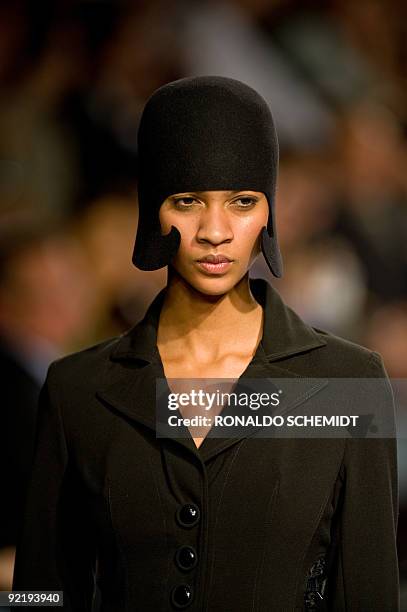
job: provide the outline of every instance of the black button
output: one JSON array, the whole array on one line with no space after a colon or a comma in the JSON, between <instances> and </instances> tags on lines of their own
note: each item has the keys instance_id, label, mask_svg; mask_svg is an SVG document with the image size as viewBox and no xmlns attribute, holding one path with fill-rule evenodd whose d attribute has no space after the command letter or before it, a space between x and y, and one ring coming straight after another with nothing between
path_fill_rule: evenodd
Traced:
<instances>
[{"instance_id":1,"label":"black button","mask_svg":"<svg viewBox=\"0 0 407 612\"><path fill-rule=\"evenodd\" d=\"M197 562L197 554L194 548L188 545L184 545L177 549L175 557L175 560L178 567L184 570L189 570L196 566Z\"/></svg>"},{"instance_id":2,"label":"black button","mask_svg":"<svg viewBox=\"0 0 407 612\"><path fill-rule=\"evenodd\" d=\"M180 507L177 511L177 519L180 525L187 528L192 527L197 524L200 518L200 513L199 509L197 505L192 503L188 503Z\"/></svg>"},{"instance_id":3,"label":"black button","mask_svg":"<svg viewBox=\"0 0 407 612\"><path fill-rule=\"evenodd\" d=\"M188 606L192 601L193 595L193 591L191 586L187 584L182 584L175 587L174 588L171 593L171 600L174 606L178 608L184 608Z\"/></svg>"}]
</instances>

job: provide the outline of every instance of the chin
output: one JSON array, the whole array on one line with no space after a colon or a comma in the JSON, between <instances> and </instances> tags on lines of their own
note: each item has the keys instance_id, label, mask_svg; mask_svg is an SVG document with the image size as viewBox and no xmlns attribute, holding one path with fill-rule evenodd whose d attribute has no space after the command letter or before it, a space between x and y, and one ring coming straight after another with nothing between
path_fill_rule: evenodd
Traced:
<instances>
[{"instance_id":1,"label":"chin","mask_svg":"<svg viewBox=\"0 0 407 612\"><path fill-rule=\"evenodd\" d=\"M193 285L195 289L205 295L212 296L219 296L223 295L227 293L234 287L235 283L234 283L219 280L216 282L209 280L209 282L197 283Z\"/></svg>"},{"instance_id":2,"label":"chin","mask_svg":"<svg viewBox=\"0 0 407 612\"><path fill-rule=\"evenodd\" d=\"M240 280L243 274L239 276L236 273L232 274L228 273L224 275L214 276L207 276L203 274L194 272L195 273L183 276L184 280L197 291L205 295L212 296L220 296L229 292Z\"/></svg>"}]
</instances>

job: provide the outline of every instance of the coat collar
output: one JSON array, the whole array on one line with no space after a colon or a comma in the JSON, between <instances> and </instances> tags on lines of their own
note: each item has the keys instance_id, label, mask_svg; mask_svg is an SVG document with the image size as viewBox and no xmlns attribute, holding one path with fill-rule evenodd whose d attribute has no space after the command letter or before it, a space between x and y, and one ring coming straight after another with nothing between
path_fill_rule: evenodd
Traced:
<instances>
[{"instance_id":1,"label":"coat collar","mask_svg":"<svg viewBox=\"0 0 407 612\"><path fill-rule=\"evenodd\" d=\"M249 278L250 288L255 298L264 308L264 329L261 347L267 360L271 362L282 358L326 345L327 343L287 305L283 301L277 290L263 278ZM165 286L157 295L149 307L144 317L139 323L123 334L111 352L111 359L136 359L150 363L158 363L160 359L156 343L159 317L166 291Z\"/></svg>"},{"instance_id":2,"label":"coat collar","mask_svg":"<svg viewBox=\"0 0 407 612\"><path fill-rule=\"evenodd\" d=\"M110 358L114 365L96 391L96 395L109 410L113 409L126 418L145 426L156 432L156 378L166 378L156 342L159 318L166 287L157 294L142 320L118 338L110 352ZM273 363L280 359L325 346L326 342L290 308L285 304L277 291L265 279L250 279L250 288L255 298L265 308L263 336L254 357L240 378L270 378L274 379L301 378L301 393L290 384L282 385L285 396L283 412L306 401L329 382L325 379L307 379L286 366L286 362ZM207 436L198 450L190 434L186 433L186 437L173 440L203 460L207 460L239 441L243 437L223 439Z\"/></svg>"}]
</instances>

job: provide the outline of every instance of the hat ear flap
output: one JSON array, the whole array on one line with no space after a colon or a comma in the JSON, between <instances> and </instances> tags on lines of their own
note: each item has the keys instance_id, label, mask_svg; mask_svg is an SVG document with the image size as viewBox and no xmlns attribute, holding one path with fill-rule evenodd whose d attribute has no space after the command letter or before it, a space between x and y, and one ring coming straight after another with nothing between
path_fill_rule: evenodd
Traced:
<instances>
[{"instance_id":1,"label":"hat ear flap","mask_svg":"<svg viewBox=\"0 0 407 612\"><path fill-rule=\"evenodd\" d=\"M266 226L263 226L261 233L261 249L267 264L269 268L274 276L279 278L283 276L283 267L282 258L277 239L274 235L269 235Z\"/></svg>"},{"instance_id":2,"label":"hat ear flap","mask_svg":"<svg viewBox=\"0 0 407 612\"><path fill-rule=\"evenodd\" d=\"M268 266L273 275L279 278L283 276L283 266L282 257L277 238L275 214L275 204L274 199L270 194L266 194L269 207L269 213L267 223L267 228L265 225L262 229L261 236L261 249Z\"/></svg>"},{"instance_id":3,"label":"hat ear flap","mask_svg":"<svg viewBox=\"0 0 407 612\"><path fill-rule=\"evenodd\" d=\"M181 235L178 229L172 224L170 232L164 235L159 231L151 231L151 229L144 231L142 227L138 228L132 259L133 264L141 270L150 271L156 270L168 265L177 252L181 241Z\"/></svg>"}]
</instances>

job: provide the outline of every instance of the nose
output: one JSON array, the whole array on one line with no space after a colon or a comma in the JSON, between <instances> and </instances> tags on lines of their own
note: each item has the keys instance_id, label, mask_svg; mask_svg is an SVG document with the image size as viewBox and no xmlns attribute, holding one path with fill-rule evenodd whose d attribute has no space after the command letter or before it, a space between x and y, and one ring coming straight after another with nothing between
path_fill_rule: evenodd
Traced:
<instances>
[{"instance_id":1,"label":"nose","mask_svg":"<svg viewBox=\"0 0 407 612\"><path fill-rule=\"evenodd\" d=\"M219 206L213 205L203 210L200 216L199 225L196 237L199 243L208 242L216 245L225 242L230 242L233 237L233 233L228 213L224 210L223 206Z\"/></svg>"}]
</instances>

